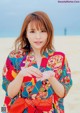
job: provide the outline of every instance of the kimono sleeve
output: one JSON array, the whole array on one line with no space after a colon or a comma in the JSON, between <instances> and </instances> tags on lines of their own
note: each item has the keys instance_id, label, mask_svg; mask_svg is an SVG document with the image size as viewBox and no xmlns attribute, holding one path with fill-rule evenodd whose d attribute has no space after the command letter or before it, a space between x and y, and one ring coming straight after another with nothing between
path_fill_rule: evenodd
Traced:
<instances>
[{"instance_id":1,"label":"kimono sleeve","mask_svg":"<svg viewBox=\"0 0 80 113\"><path fill-rule=\"evenodd\" d=\"M68 92L72 85L71 71L69 67L68 62L65 56L64 63L62 70L62 73L59 81L61 82L59 83L62 83L64 87L65 90L64 97L66 96Z\"/></svg>"},{"instance_id":2,"label":"kimono sleeve","mask_svg":"<svg viewBox=\"0 0 80 113\"><path fill-rule=\"evenodd\" d=\"M15 68L14 67L11 61L9 55L6 60L5 64L3 68L2 75L2 86L3 90L7 93L7 88L9 84L14 78L14 77L16 74Z\"/></svg>"}]
</instances>

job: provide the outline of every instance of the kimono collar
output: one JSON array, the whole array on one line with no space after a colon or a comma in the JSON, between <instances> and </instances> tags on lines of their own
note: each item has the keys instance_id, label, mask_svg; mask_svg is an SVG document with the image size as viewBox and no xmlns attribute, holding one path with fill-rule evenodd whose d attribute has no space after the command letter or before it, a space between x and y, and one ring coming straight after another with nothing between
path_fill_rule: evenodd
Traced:
<instances>
[{"instance_id":1,"label":"kimono collar","mask_svg":"<svg viewBox=\"0 0 80 113\"><path fill-rule=\"evenodd\" d=\"M53 51L54 50L47 50L43 52L41 61L39 69L35 58L35 55L33 49L31 48L30 52L26 54L26 55L21 64L22 69L24 67L26 67L33 66L37 68L42 72L46 69L47 63L48 60L51 55L52 57Z\"/></svg>"},{"instance_id":2,"label":"kimono collar","mask_svg":"<svg viewBox=\"0 0 80 113\"><path fill-rule=\"evenodd\" d=\"M39 70L42 72L46 69L47 63L50 56L52 56L53 52L53 50L47 50L45 51L44 51L42 55L42 59L40 65ZM37 68L38 68L38 67L35 57L33 49L31 49L31 50L28 56L29 56L29 60L32 62L28 65L32 65Z\"/></svg>"},{"instance_id":3,"label":"kimono collar","mask_svg":"<svg viewBox=\"0 0 80 113\"><path fill-rule=\"evenodd\" d=\"M52 55L54 51L54 50L49 49L45 49L47 50L42 53L42 57L47 57L48 59L48 56L52 56ZM34 51L31 47L31 49L29 55L34 56L35 56Z\"/></svg>"}]
</instances>

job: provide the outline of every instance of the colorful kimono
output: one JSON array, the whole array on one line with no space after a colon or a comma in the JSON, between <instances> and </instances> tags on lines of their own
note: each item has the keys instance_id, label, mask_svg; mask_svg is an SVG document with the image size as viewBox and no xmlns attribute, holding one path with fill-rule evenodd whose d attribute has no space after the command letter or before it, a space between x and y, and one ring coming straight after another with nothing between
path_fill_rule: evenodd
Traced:
<instances>
[{"instance_id":1,"label":"colorful kimono","mask_svg":"<svg viewBox=\"0 0 80 113\"><path fill-rule=\"evenodd\" d=\"M45 100L51 97L52 97L52 99L51 108L47 110L43 110L42 113L64 113L64 107L63 102L64 98L67 94L69 90L72 85L71 74L69 66L64 53L60 52L54 52L53 50L49 50L43 53L42 60L39 69L42 72L52 70L54 73L55 71L55 78L64 86L65 92L64 97L62 98L59 97L52 88L48 80L49 79L46 79L42 81L37 81L34 75L32 77L28 77L27 75L24 77L20 92L13 98L11 98L8 96L7 89L8 84L15 79L21 69L25 67L33 66L37 68L38 68L37 62L36 62L34 54L34 52L31 48L31 50L28 54L28 52L24 52L21 50L17 51L19 52L12 51L7 58L5 65L3 69L3 79L2 86L6 93L5 99L4 102L7 107L8 111L10 109L11 105L13 105L16 100L20 97L24 98L25 99L29 98L29 99L33 100L38 99ZM29 113L28 108L27 109L26 107L22 113ZM33 111L32 113L34 113Z\"/></svg>"}]
</instances>

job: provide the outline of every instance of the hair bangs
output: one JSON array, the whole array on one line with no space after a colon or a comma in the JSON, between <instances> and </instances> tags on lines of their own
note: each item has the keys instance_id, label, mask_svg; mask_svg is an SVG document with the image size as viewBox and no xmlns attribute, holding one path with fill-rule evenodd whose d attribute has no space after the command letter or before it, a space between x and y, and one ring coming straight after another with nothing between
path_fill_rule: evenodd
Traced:
<instances>
[{"instance_id":1,"label":"hair bangs","mask_svg":"<svg viewBox=\"0 0 80 113\"><path fill-rule=\"evenodd\" d=\"M30 24L32 29L36 28L38 30L46 30L47 31L45 24L39 17L35 16L35 18L34 16L30 22Z\"/></svg>"}]
</instances>

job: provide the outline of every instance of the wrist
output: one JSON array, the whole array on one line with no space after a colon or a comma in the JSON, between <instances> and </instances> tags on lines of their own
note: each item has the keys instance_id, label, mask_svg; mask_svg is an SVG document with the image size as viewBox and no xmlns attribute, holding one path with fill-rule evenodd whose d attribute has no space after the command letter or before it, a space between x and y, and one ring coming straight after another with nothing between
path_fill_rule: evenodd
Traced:
<instances>
[{"instance_id":1,"label":"wrist","mask_svg":"<svg viewBox=\"0 0 80 113\"><path fill-rule=\"evenodd\" d=\"M23 75L21 71L18 73L18 77L23 79L24 76Z\"/></svg>"},{"instance_id":2,"label":"wrist","mask_svg":"<svg viewBox=\"0 0 80 113\"><path fill-rule=\"evenodd\" d=\"M56 78L52 75L50 75L49 80L48 78L49 82L51 82Z\"/></svg>"}]
</instances>

